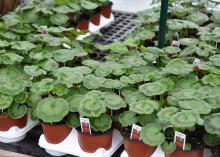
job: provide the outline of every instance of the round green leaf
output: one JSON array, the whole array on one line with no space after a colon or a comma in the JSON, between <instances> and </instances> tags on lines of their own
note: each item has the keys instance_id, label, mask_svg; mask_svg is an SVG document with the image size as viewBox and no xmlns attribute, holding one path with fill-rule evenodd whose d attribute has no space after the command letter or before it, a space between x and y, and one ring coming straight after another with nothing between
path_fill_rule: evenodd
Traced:
<instances>
[{"instance_id":1,"label":"round green leaf","mask_svg":"<svg viewBox=\"0 0 220 157\"><path fill-rule=\"evenodd\" d=\"M126 104L121 97L114 93L110 92L104 92L103 94L102 92L102 97L105 103L106 107L107 107L112 110L118 110L122 108L125 108L127 105Z\"/></svg>"},{"instance_id":2,"label":"round green leaf","mask_svg":"<svg viewBox=\"0 0 220 157\"><path fill-rule=\"evenodd\" d=\"M149 124L143 127L141 131L140 136L144 143L150 146L158 146L162 144L165 140L165 136L164 135L161 131L161 128L159 124L155 123L150 123L152 124Z\"/></svg>"},{"instance_id":3,"label":"round green leaf","mask_svg":"<svg viewBox=\"0 0 220 157\"><path fill-rule=\"evenodd\" d=\"M129 104L129 110L134 112L138 114L151 114L155 111L153 110L158 110L159 106L160 106L158 102L153 100L140 100L142 101L134 102Z\"/></svg>"},{"instance_id":4,"label":"round green leaf","mask_svg":"<svg viewBox=\"0 0 220 157\"><path fill-rule=\"evenodd\" d=\"M152 82L154 83L150 83L144 84L140 86L139 87L139 91L146 95L147 96L151 96L160 95L166 92L166 86L159 82Z\"/></svg>"},{"instance_id":5,"label":"round green leaf","mask_svg":"<svg viewBox=\"0 0 220 157\"><path fill-rule=\"evenodd\" d=\"M37 114L38 118L42 120L47 123L50 123L61 122L64 118L69 112L69 106L68 102L61 98L48 97L40 101L36 109Z\"/></svg>"}]
</instances>

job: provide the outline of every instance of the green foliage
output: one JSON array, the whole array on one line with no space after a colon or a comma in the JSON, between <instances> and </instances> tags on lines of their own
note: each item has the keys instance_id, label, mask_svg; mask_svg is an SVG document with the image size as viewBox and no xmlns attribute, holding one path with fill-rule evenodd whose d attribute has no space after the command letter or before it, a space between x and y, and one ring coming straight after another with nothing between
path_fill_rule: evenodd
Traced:
<instances>
[{"instance_id":1,"label":"green foliage","mask_svg":"<svg viewBox=\"0 0 220 157\"><path fill-rule=\"evenodd\" d=\"M78 115L74 113L71 113L67 116L66 125L71 128L75 128L80 126L80 123Z\"/></svg>"},{"instance_id":2,"label":"green foliage","mask_svg":"<svg viewBox=\"0 0 220 157\"><path fill-rule=\"evenodd\" d=\"M88 96L87 96L83 98L80 102L79 112L81 116L90 117L97 117L102 116L100 115L106 112L106 109L105 102L94 96L90 96L92 95Z\"/></svg>"},{"instance_id":3,"label":"green foliage","mask_svg":"<svg viewBox=\"0 0 220 157\"><path fill-rule=\"evenodd\" d=\"M74 69L75 68L64 67L62 68L60 68L53 72L54 76L57 78L57 82L61 84L65 84L67 87L71 87L75 84L81 83L83 81L83 77L84 77L82 73L81 72Z\"/></svg>"},{"instance_id":4,"label":"green foliage","mask_svg":"<svg viewBox=\"0 0 220 157\"><path fill-rule=\"evenodd\" d=\"M198 113L192 110L183 110L185 111L178 112L171 117L171 123L174 127L179 128L189 128L195 126L197 124L203 124L203 120L200 117Z\"/></svg>"},{"instance_id":5,"label":"green foliage","mask_svg":"<svg viewBox=\"0 0 220 157\"><path fill-rule=\"evenodd\" d=\"M122 108L125 108L127 106L123 99L119 96L118 95L113 93L114 92L104 92L103 94L102 92L102 97L105 103L106 107L107 107L112 110L118 110Z\"/></svg>"},{"instance_id":6,"label":"green foliage","mask_svg":"<svg viewBox=\"0 0 220 157\"><path fill-rule=\"evenodd\" d=\"M184 75L188 74L193 71L192 66L192 65L187 64L185 61L179 58L178 59L174 59L168 62L165 68L163 69L165 73L177 75Z\"/></svg>"},{"instance_id":7,"label":"green foliage","mask_svg":"<svg viewBox=\"0 0 220 157\"><path fill-rule=\"evenodd\" d=\"M140 86L139 87L139 91L146 95L147 96L151 96L160 95L166 92L166 86L163 84L159 82L152 82L154 83L150 83L144 84Z\"/></svg>"},{"instance_id":8,"label":"green foliage","mask_svg":"<svg viewBox=\"0 0 220 157\"><path fill-rule=\"evenodd\" d=\"M184 109L191 110L195 111L200 114L207 114L211 112L211 106L206 102L202 100L184 100L186 101L181 101L179 102L179 106Z\"/></svg>"},{"instance_id":9,"label":"green foliage","mask_svg":"<svg viewBox=\"0 0 220 157\"><path fill-rule=\"evenodd\" d=\"M44 79L39 82L34 83L32 87L31 86L31 91L34 93L38 93L42 95L45 94L49 93L50 92L54 89L54 80L52 79L46 78L48 79Z\"/></svg>"},{"instance_id":10,"label":"green foliage","mask_svg":"<svg viewBox=\"0 0 220 157\"><path fill-rule=\"evenodd\" d=\"M106 114L102 114L101 116L94 118L90 118L91 128L96 132L100 132L98 131L104 132L109 130L110 128L111 130L112 125L112 121L111 116Z\"/></svg>"},{"instance_id":11,"label":"green foliage","mask_svg":"<svg viewBox=\"0 0 220 157\"><path fill-rule=\"evenodd\" d=\"M173 142L168 143L166 140L161 146L161 150L162 149L164 153L169 154L175 151L176 149L176 144Z\"/></svg>"},{"instance_id":12,"label":"green foliage","mask_svg":"<svg viewBox=\"0 0 220 157\"><path fill-rule=\"evenodd\" d=\"M13 101L13 97L12 96L4 95L1 94L0 97L0 110L2 110L6 109L10 107Z\"/></svg>"},{"instance_id":13,"label":"green foliage","mask_svg":"<svg viewBox=\"0 0 220 157\"><path fill-rule=\"evenodd\" d=\"M138 122L138 118L135 112L129 111L125 111L127 112L122 112L124 113L120 114L119 119L120 124L121 122L122 127L125 127L132 126L132 124L134 124Z\"/></svg>"},{"instance_id":14,"label":"green foliage","mask_svg":"<svg viewBox=\"0 0 220 157\"><path fill-rule=\"evenodd\" d=\"M8 108L8 112L9 116L13 118L14 119L19 119L23 117L27 114L28 108L27 110L27 106L23 105L15 104L11 104L13 105Z\"/></svg>"},{"instance_id":15,"label":"green foliage","mask_svg":"<svg viewBox=\"0 0 220 157\"><path fill-rule=\"evenodd\" d=\"M47 123L53 123L62 121L64 118L69 112L69 105L67 101L61 98L49 97L48 98L42 99L38 104L36 109L37 115L37 117Z\"/></svg>"},{"instance_id":16,"label":"green foliage","mask_svg":"<svg viewBox=\"0 0 220 157\"><path fill-rule=\"evenodd\" d=\"M138 114L151 114L156 110L158 110L160 106L158 102L157 101L149 100L142 100L140 101L134 102L129 104L129 110L134 112Z\"/></svg>"},{"instance_id":17,"label":"green foliage","mask_svg":"<svg viewBox=\"0 0 220 157\"><path fill-rule=\"evenodd\" d=\"M152 123L150 124L149 124L143 127L141 131L140 136L144 143L150 146L156 146L160 145L165 141L165 137L163 133L161 132L161 128L162 129L160 125L156 123Z\"/></svg>"},{"instance_id":18,"label":"green foliage","mask_svg":"<svg viewBox=\"0 0 220 157\"><path fill-rule=\"evenodd\" d=\"M220 113L216 113L209 115L204 118L204 123L206 131L211 134L217 134L219 137L220 133Z\"/></svg>"}]
</instances>

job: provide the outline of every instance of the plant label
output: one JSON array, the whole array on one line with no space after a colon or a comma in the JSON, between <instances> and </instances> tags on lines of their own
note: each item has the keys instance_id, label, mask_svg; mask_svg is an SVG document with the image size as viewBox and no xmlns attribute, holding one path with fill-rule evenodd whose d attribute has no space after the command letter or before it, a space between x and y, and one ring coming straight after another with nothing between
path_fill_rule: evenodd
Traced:
<instances>
[{"instance_id":1,"label":"plant label","mask_svg":"<svg viewBox=\"0 0 220 157\"><path fill-rule=\"evenodd\" d=\"M179 49L180 46L180 42L175 40L173 40L171 46Z\"/></svg>"},{"instance_id":2,"label":"plant label","mask_svg":"<svg viewBox=\"0 0 220 157\"><path fill-rule=\"evenodd\" d=\"M143 128L135 124L133 124L132 127L130 138L131 140L140 141L141 141L140 137L140 133L142 129Z\"/></svg>"},{"instance_id":3,"label":"plant label","mask_svg":"<svg viewBox=\"0 0 220 157\"><path fill-rule=\"evenodd\" d=\"M185 150L186 139L186 135L180 132L175 131L174 143L175 143L177 148L184 150Z\"/></svg>"},{"instance_id":4,"label":"plant label","mask_svg":"<svg viewBox=\"0 0 220 157\"><path fill-rule=\"evenodd\" d=\"M91 134L91 131L90 122L88 118L84 118L80 117L80 119L81 129L82 133L89 134Z\"/></svg>"},{"instance_id":5,"label":"plant label","mask_svg":"<svg viewBox=\"0 0 220 157\"><path fill-rule=\"evenodd\" d=\"M48 29L48 27L46 26L41 26L42 32L42 34L47 35L49 34Z\"/></svg>"},{"instance_id":6,"label":"plant label","mask_svg":"<svg viewBox=\"0 0 220 157\"><path fill-rule=\"evenodd\" d=\"M71 49L71 46L65 43L64 42L63 47L67 49Z\"/></svg>"},{"instance_id":7,"label":"plant label","mask_svg":"<svg viewBox=\"0 0 220 157\"><path fill-rule=\"evenodd\" d=\"M200 59L196 58L193 63L193 65L203 64L202 63L202 61Z\"/></svg>"}]
</instances>

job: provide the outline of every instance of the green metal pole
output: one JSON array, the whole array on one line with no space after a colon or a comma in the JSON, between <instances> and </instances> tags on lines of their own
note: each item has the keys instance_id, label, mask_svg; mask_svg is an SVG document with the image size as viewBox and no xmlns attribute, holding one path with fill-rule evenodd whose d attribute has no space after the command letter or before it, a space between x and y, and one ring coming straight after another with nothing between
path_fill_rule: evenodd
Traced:
<instances>
[{"instance_id":1,"label":"green metal pole","mask_svg":"<svg viewBox=\"0 0 220 157\"><path fill-rule=\"evenodd\" d=\"M167 21L168 5L168 0L161 0L161 4L160 19L160 24L159 31L158 42L158 46L159 48L163 48L165 43L166 30L167 26Z\"/></svg>"}]
</instances>

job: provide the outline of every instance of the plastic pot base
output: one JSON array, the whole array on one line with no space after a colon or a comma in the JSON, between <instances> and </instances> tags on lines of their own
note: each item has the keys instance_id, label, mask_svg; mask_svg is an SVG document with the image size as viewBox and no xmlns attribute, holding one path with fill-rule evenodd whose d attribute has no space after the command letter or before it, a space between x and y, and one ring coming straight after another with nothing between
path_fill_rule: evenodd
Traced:
<instances>
[{"instance_id":1,"label":"plastic pot base","mask_svg":"<svg viewBox=\"0 0 220 157\"><path fill-rule=\"evenodd\" d=\"M78 139L79 144L82 150L89 153L93 153L100 148L104 148L105 150L109 150L111 148L112 144L113 130L112 130L108 132L107 133L94 135L86 134L81 133L81 131L77 129L77 133Z\"/></svg>"},{"instance_id":2,"label":"plastic pot base","mask_svg":"<svg viewBox=\"0 0 220 157\"><path fill-rule=\"evenodd\" d=\"M151 157L151 155L155 152L156 148L157 147L151 147L147 145L142 142L138 142L132 141L128 138L126 138L128 137L124 138L124 146L127 153L129 157Z\"/></svg>"},{"instance_id":3,"label":"plastic pot base","mask_svg":"<svg viewBox=\"0 0 220 157\"><path fill-rule=\"evenodd\" d=\"M0 127L0 131L8 131L11 127L15 127L15 126L21 129L25 127L27 124L27 115L26 115L23 117L19 119L13 119L7 115L0 115L0 125L1 123Z\"/></svg>"},{"instance_id":4,"label":"plastic pot base","mask_svg":"<svg viewBox=\"0 0 220 157\"><path fill-rule=\"evenodd\" d=\"M42 124L43 132L47 141L52 144L58 144L65 140L66 138L70 133L72 129L68 127L64 124L54 125L42 123L44 124Z\"/></svg>"},{"instance_id":5,"label":"plastic pot base","mask_svg":"<svg viewBox=\"0 0 220 157\"><path fill-rule=\"evenodd\" d=\"M182 151L175 151L174 153L170 154L166 154L166 157L203 157L204 150L199 150L197 151L192 151L188 152Z\"/></svg>"}]
</instances>

